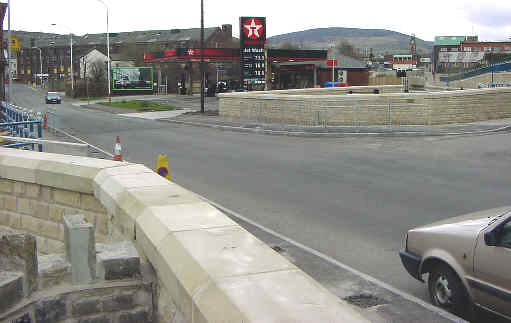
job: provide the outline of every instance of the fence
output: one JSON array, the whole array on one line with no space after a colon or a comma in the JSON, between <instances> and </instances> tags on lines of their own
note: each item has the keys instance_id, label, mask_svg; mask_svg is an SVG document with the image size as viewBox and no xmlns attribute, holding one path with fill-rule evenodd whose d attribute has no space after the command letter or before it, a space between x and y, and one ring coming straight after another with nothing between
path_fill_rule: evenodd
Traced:
<instances>
[{"instance_id":1,"label":"fence","mask_svg":"<svg viewBox=\"0 0 511 323\"><path fill-rule=\"evenodd\" d=\"M224 118L234 121L242 121L294 125L309 127L350 126L356 127L377 125L389 127L407 125L431 125L431 110L427 104L394 102L390 99L385 102L377 102L361 99L340 105L335 105L318 101L297 102L294 106L278 104L272 105L264 104L248 107L240 105L236 108L231 108L228 114L223 114Z\"/></svg>"},{"instance_id":2,"label":"fence","mask_svg":"<svg viewBox=\"0 0 511 323\"><path fill-rule=\"evenodd\" d=\"M441 82L452 82L478 76L488 73L492 72L500 72L511 71L511 62L505 62L507 63L502 63L487 67L481 68L474 70L464 72L452 75L439 77Z\"/></svg>"},{"instance_id":3,"label":"fence","mask_svg":"<svg viewBox=\"0 0 511 323\"><path fill-rule=\"evenodd\" d=\"M35 113L31 110L29 110L13 105L9 105L2 102L1 105L1 114L0 129L5 129L10 137L14 138L9 141L2 147L13 148L18 148L22 147L26 149L30 149L35 150L36 143L24 141L15 140L15 138L21 138L42 139L42 113ZM42 144L37 144L38 148L38 151L42 152L43 148Z\"/></svg>"},{"instance_id":4,"label":"fence","mask_svg":"<svg viewBox=\"0 0 511 323\"><path fill-rule=\"evenodd\" d=\"M48 108L46 114L47 118L48 128L52 129L55 133L59 132L60 121L60 117L55 108Z\"/></svg>"}]
</instances>

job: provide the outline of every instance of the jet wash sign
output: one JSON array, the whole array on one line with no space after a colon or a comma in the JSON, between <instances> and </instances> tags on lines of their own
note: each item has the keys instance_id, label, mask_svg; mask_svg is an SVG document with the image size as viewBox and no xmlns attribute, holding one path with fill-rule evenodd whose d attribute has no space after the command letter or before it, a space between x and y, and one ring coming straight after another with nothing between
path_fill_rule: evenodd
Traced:
<instances>
[{"instance_id":1,"label":"jet wash sign","mask_svg":"<svg viewBox=\"0 0 511 323\"><path fill-rule=\"evenodd\" d=\"M266 43L266 17L240 17L240 50L241 77L245 86L252 85L264 85L265 83L266 63L264 47Z\"/></svg>"}]
</instances>

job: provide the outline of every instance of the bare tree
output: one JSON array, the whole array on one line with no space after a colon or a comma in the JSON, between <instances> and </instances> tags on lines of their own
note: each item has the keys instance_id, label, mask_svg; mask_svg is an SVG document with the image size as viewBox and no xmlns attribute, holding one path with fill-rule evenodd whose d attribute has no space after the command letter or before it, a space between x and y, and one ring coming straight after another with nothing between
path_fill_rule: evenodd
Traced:
<instances>
[{"instance_id":1,"label":"bare tree","mask_svg":"<svg viewBox=\"0 0 511 323\"><path fill-rule=\"evenodd\" d=\"M357 49L349 42L345 40L340 40L336 43L336 47L339 52L343 55L350 57L357 58L361 58L358 56L360 56Z\"/></svg>"},{"instance_id":2,"label":"bare tree","mask_svg":"<svg viewBox=\"0 0 511 323\"><path fill-rule=\"evenodd\" d=\"M105 80L106 74L106 69L105 64L106 63L101 60L96 60L92 62L91 62L87 69L88 69L89 74L92 81L96 82L100 82Z\"/></svg>"},{"instance_id":3,"label":"bare tree","mask_svg":"<svg viewBox=\"0 0 511 323\"><path fill-rule=\"evenodd\" d=\"M280 48L281 49L295 50L298 49L298 46L292 42L290 41L283 41L285 42L281 43Z\"/></svg>"}]
</instances>

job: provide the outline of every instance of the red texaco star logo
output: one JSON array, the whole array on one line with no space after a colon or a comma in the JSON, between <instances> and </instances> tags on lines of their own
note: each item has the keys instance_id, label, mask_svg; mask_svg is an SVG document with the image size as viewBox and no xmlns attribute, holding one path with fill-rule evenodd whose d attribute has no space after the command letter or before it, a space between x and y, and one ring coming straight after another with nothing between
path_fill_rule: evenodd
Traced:
<instances>
[{"instance_id":1,"label":"red texaco star logo","mask_svg":"<svg viewBox=\"0 0 511 323\"><path fill-rule=\"evenodd\" d=\"M245 33L246 37L252 40L256 40L260 38L262 35L264 30L263 25L257 18L250 18L245 21L243 25L244 35Z\"/></svg>"}]
</instances>

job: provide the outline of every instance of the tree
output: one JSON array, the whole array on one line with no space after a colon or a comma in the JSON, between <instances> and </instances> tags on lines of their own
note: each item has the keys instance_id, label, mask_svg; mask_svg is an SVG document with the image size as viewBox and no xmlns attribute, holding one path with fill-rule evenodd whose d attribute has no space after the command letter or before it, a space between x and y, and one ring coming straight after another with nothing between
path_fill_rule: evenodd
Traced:
<instances>
[{"instance_id":1,"label":"tree","mask_svg":"<svg viewBox=\"0 0 511 323\"><path fill-rule=\"evenodd\" d=\"M358 54L358 50L349 42L345 40L340 40L336 43L335 47L339 52L341 54L350 57L356 58L360 58L360 55Z\"/></svg>"},{"instance_id":2,"label":"tree","mask_svg":"<svg viewBox=\"0 0 511 323\"><path fill-rule=\"evenodd\" d=\"M281 42L280 49L295 50L299 47L290 41L284 41L282 44Z\"/></svg>"},{"instance_id":3,"label":"tree","mask_svg":"<svg viewBox=\"0 0 511 323\"><path fill-rule=\"evenodd\" d=\"M93 82L101 82L105 80L106 74L105 62L101 60L96 60L92 62L91 62L89 66L87 66L88 72L88 74Z\"/></svg>"}]
</instances>

